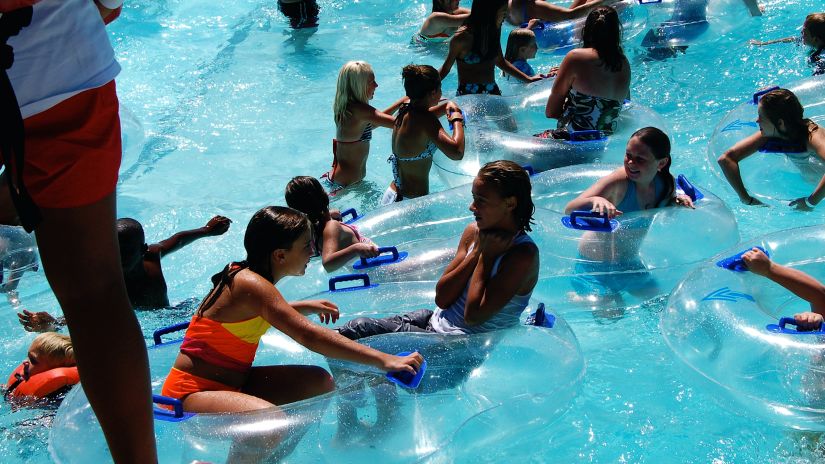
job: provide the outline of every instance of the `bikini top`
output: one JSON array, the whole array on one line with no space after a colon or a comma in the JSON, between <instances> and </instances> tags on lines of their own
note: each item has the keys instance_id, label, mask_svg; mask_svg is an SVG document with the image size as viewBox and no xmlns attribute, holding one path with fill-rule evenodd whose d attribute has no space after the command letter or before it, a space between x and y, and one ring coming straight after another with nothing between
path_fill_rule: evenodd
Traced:
<instances>
[{"instance_id":1,"label":"bikini top","mask_svg":"<svg viewBox=\"0 0 825 464\"><path fill-rule=\"evenodd\" d=\"M459 57L457 59L467 64L476 64L481 63L482 59L480 55L474 52L468 52L463 58Z\"/></svg>"},{"instance_id":2,"label":"bikini top","mask_svg":"<svg viewBox=\"0 0 825 464\"><path fill-rule=\"evenodd\" d=\"M260 316L237 322L219 322L203 316L194 315L184 337L180 352L194 358L200 359L213 365L239 372L247 372L251 366L261 338L266 331L272 326Z\"/></svg>"},{"instance_id":3,"label":"bikini top","mask_svg":"<svg viewBox=\"0 0 825 464\"><path fill-rule=\"evenodd\" d=\"M341 141L335 140L336 143L341 143L345 144L347 143L368 142L372 139L372 131L374 127L371 123L367 123L359 139L355 141Z\"/></svg>"},{"instance_id":4,"label":"bikini top","mask_svg":"<svg viewBox=\"0 0 825 464\"><path fill-rule=\"evenodd\" d=\"M391 154L387 161L391 164L395 185L399 192L402 190L402 182L398 167L398 162L407 162L423 160L432 158L434 153L437 148L435 144L430 140L424 150L419 154L413 157L409 157L399 158L396 154Z\"/></svg>"}]
</instances>

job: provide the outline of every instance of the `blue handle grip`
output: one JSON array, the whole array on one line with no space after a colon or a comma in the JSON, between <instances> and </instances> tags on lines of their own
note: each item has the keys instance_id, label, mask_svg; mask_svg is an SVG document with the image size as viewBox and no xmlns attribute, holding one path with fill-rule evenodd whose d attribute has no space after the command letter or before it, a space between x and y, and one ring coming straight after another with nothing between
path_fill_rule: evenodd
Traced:
<instances>
[{"instance_id":1,"label":"blue handle grip","mask_svg":"<svg viewBox=\"0 0 825 464\"><path fill-rule=\"evenodd\" d=\"M759 101L760 97L771 91L780 89L780 87L776 86L771 86L771 87L761 90L753 94L752 104L757 105Z\"/></svg>"},{"instance_id":2,"label":"blue handle grip","mask_svg":"<svg viewBox=\"0 0 825 464\"><path fill-rule=\"evenodd\" d=\"M162 344L161 336L172 333L180 331L185 330L189 327L190 321L185 321L166 327L157 330L153 332L153 336L154 344L158 345Z\"/></svg>"},{"instance_id":3,"label":"blue handle grip","mask_svg":"<svg viewBox=\"0 0 825 464\"><path fill-rule=\"evenodd\" d=\"M573 131L569 132L570 137L570 141L587 141L598 140L604 138L601 131L597 130L584 130L580 131Z\"/></svg>"},{"instance_id":4,"label":"blue handle grip","mask_svg":"<svg viewBox=\"0 0 825 464\"><path fill-rule=\"evenodd\" d=\"M531 165L523 165L522 168L527 172L529 176L534 176L536 173L534 169Z\"/></svg>"},{"instance_id":5,"label":"blue handle grip","mask_svg":"<svg viewBox=\"0 0 825 464\"><path fill-rule=\"evenodd\" d=\"M677 186L683 190L691 199L695 203L699 200L705 197L704 196L701 191L692 184L683 174L679 174L676 182Z\"/></svg>"},{"instance_id":6,"label":"blue handle grip","mask_svg":"<svg viewBox=\"0 0 825 464\"><path fill-rule=\"evenodd\" d=\"M582 230L604 232L611 232L618 227L618 222L609 218L606 214L601 214L597 212L589 211L573 211L569 217L563 217L562 222L566 227L578 230Z\"/></svg>"},{"instance_id":7,"label":"blue handle grip","mask_svg":"<svg viewBox=\"0 0 825 464\"><path fill-rule=\"evenodd\" d=\"M399 253L397 247L393 246L388 247L379 247L378 249L379 255L386 253L391 253L392 256L391 261L394 262L399 260ZM380 258L378 256L374 258L368 258L362 257L360 260L362 267L369 267L371 263L370 260Z\"/></svg>"},{"instance_id":8,"label":"blue handle grip","mask_svg":"<svg viewBox=\"0 0 825 464\"><path fill-rule=\"evenodd\" d=\"M802 331L795 329L790 329L785 326L788 325L798 326L798 324L793 317L781 317L778 324L770 324L766 326L766 330L776 333L807 335L815 334L816 335L820 335L825 334L825 327L821 324L819 328L814 330Z\"/></svg>"},{"instance_id":9,"label":"blue handle grip","mask_svg":"<svg viewBox=\"0 0 825 464\"><path fill-rule=\"evenodd\" d=\"M662 3L662 0L638 0L639 5L653 4Z\"/></svg>"},{"instance_id":10,"label":"blue handle grip","mask_svg":"<svg viewBox=\"0 0 825 464\"><path fill-rule=\"evenodd\" d=\"M355 208L350 208L341 212L341 219L346 223L350 223L358 219L359 217ZM351 215L352 219L345 221L346 216Z\"/></svg>"},{"instance_id":11,"label":"blue handle grip","mask_svg":"<svg viewBox=\"0 0 825 464\"><path fill-rule=\"evenodd\" d=\"M159 395L152 395L153 403L164 405L173 406L174 410L174 418L182 418L184 415L183 406L181 401L177 399L163 396Z\"/></svg>"},{"instance_id":12,"label":"blue handle grip","mask_svg":"<svg viewBox=\"0 0 825 464\"><path fill-rule=\"evenodd\" d=\"M344 282L361 280L363 282L362 285L348 288L346 289L361 288L368 288L371 286L369 276L366 274L346 274L348 275L337 276L329 279L329 291L334 292L339 290L336 285L337 283Z\"/></svg>"}]
</instances>

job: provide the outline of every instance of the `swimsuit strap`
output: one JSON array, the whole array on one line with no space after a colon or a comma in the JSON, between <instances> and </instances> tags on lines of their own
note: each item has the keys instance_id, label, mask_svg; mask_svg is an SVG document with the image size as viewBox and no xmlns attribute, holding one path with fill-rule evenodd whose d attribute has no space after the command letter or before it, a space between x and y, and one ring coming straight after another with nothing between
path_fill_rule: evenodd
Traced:
<instances>
[{"instance_id":1,"label":"swimsuit strap","mask_svg":"<svg viewBox=\"0 0 825 464\"><path fill-rule=\"evenodd\" d=\"M401 158L394 154L389 156L388 161L391 165L395 185L399 196L402 188L401 178L399 172L398 163L401 162L418 161L432 158L437 146L431 141L429 141L425 149L418 156Z\"/></svg>"}]
</instances>

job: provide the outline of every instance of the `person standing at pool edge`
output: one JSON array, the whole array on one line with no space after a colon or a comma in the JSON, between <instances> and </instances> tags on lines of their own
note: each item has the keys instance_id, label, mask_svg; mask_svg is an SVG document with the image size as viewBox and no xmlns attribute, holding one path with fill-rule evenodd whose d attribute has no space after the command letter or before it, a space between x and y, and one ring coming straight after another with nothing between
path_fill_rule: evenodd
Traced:
<instances>
[{"instance_id":1,"label":"person standing at pool edge","mask_svg":"<svg viewBox=\"0 0 825 464\"><path fill-rule=\"evenodd\" d=\"M36 228L36 236L44 271L70 326L79 371L88 399L99 421L115 463L155 463L157 459L154 435L148 362L144 339L128 300L120 264L115 226L115 190L121 157L119 107L113 78L120 72L99 11L91 0L1 1L0 29L4 39L11 35L3 54L5 72L0 72L0 114L3 124L0 139L5 170L0 188L0 222L15 224L19 217L28 229ZM102 319L107 322L107 330L99 330ZM10 22L23 17L17 25Z\"/></svg>"}]
</instances>

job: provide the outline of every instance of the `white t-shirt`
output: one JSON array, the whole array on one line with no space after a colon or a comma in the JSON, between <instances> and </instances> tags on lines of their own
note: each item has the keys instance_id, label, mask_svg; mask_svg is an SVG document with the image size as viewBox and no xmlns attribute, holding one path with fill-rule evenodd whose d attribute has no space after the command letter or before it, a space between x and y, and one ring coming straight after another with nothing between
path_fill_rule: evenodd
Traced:
<instances>
[{"instance_id":1,"label":"white t-shirt","mask_svg":"<svg viewBox=\"0 0 825 464\"><path fill-rule=\"evenodd\" d=\"M22 29L18 35L10 38L8 44L14 48L14 62L11 68L7 71L16 95L23 118L38 114L83 91L103 86L115 78L120 70L99 12L92 0L43 0L33 6L33 16L31 25Z\"/></svg>"}]
</instances>

